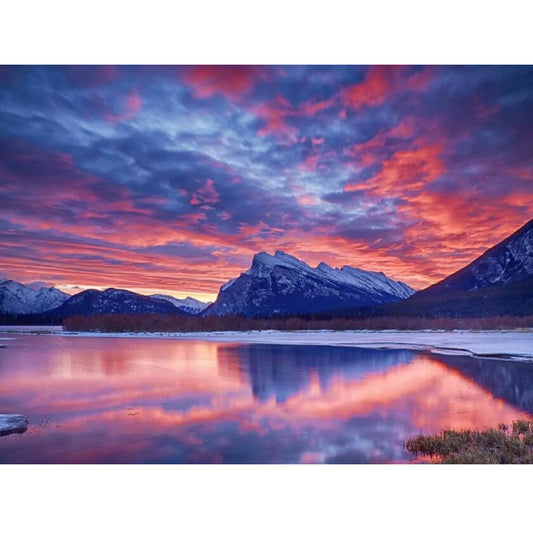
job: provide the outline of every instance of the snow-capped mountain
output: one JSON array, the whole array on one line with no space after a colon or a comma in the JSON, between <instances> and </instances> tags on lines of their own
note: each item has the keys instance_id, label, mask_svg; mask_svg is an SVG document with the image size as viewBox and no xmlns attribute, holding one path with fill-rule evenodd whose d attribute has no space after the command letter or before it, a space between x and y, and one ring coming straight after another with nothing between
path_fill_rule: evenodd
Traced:
<instances>
[{"instance_id":1,"label":"snow-capped mountain","mask_svg":"<svg viewBox=\"0 0 533 533\"><path fill-rule=\"evenodd\" d=\"M173 304L177 308L182 310L191 315L198 314L205 310L212 302L202 302L191 297L187 297L183 299L179 299L165 294L154 294L150 296L153 298L165 300Z\"/></svg>"},{"instance_id":2,"label":"snow-capped mountain","mask_svg":"<svg viewBox=\"0 0 533 533\"><path fill-rule=\"evenodd\" d=\"M433 316L478 316L529 315L533 314L533 219L510 236L487 251L467 266L437 283L417 293L406 301L392 306L395 313L402 314Z\"/></svg>"},{"instance_id":3,"label":"snow-capped mountain","mask_svg":"<svg viewBox=\"0 0 533 533\"><path fill-rule=\"evenodd\" d=\"M340 268L333 268L325 263L321 263L315 268L300 260L282 251L278 251L273 255L263 252L255 255L249 270L222 286L215 302L204 311L204 316L221 315L266 316L278 314L290 314L320 312L349 307L361 307L399 301L412 295L415 291L404 283L395 281L379 272L371 272L347 266Z\"/></svg>"},{"instance_id":4,"label":"snow-capped mountain","mask_svg":"<svg viewBox=\"0 0 533 533\"><path fill-rule=\"evenodd\" d=\"M52 312L53 316L63 317L79 315L108 314L116 313L133 314L155 313L185 315L189 314L167 301L138 294L130 291L110 288L103 291L92 289L86 290L73 296Z\"/></svg>"},{"instance_id":5,"label":"snow-capped mountain","mask_svg":"<svg viewBox=\"0 0 533 533\"><path fill-rule=\"evenodd\" d=\"M0 281L0 313L9 314L33 314L46 312L58 307L71 296L53 287L43 287L41 283L37 288L29 286L10 280Z\"/></svg>"},{"instance_id":6,"label":"snow-capped mountain","mask_svg":"<svg viewBox=\"0 0 533 533\"><path fill-rule=\"evenodd\" d=\"M524 280L533 277L533 219L510 236L495 246L491 248L478 258L467 266L436 284L421 292L420 294L436 294L445 292L470 291L490 286L503 285Z\"/></svg>"}]
</instances>

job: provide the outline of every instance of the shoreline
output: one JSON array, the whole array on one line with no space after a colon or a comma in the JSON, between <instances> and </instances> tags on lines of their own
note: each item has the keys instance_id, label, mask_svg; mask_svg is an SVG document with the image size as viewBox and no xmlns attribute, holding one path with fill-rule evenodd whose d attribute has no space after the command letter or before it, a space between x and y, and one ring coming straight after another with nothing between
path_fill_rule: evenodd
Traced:
<instances>
[{"instance_id":1,"label":"shoreline","mask_svg":"<svg viewBox=\"0 0 533 533\"><path fill-rule=\"evenodd\" d=\"M126 332L122 333L82 332L67 332L58 327L23 327L9 326L5 329L0 328L0 333L47 334L69 337L124 338L152 338L232 343L339 346L384 349L406 349L429 352L442 355L464 355L481 358L503 358L511 360L533 360L533 330L484 330L480 331L464 330L445 331L441 330L346 330L342 331L330 330L303 330L291 331L269 330L187 332Z\"/></svg>"}]
</instances>

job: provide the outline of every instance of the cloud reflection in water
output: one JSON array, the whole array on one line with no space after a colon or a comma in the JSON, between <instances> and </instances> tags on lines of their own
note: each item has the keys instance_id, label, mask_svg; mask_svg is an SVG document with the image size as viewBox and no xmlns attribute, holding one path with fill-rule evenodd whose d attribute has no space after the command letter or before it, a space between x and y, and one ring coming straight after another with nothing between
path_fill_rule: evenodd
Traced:
<instances>
[{"instance_id":1,"label":"cloud reflection in water","mask_svg":"<svg viewBox=\"0 0 533 533\"><path fill-rule=\"evenodd\" d=\"M436 432L446 428L480 428L533 414L533 398L528 392L533 381L533 365L499 360L475 360L465 357L442 357L405 350L385 350L316 346L233 345L224 343L160 339L94 338L38 336L17 336L0 355L0 386L3 411L28 414L31 424L27 434L0 438L0 462L129 463L147 462L186 463L402 462L410 460L402 445L406 439L419 432Z\"/></svg>"}]
</instances>

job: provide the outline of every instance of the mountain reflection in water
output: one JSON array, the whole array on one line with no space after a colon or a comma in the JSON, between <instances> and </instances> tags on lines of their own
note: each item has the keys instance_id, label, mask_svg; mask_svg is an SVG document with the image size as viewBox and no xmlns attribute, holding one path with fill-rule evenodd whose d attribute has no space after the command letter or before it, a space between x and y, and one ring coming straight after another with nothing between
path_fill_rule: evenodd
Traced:
<instances>
[{"instance_id":1,"label":"mountain reflection in water","mask_svg":"<svg viewBox=\"0 0 533 533\"><path fill-rule=\"evenodd\" d=\"M452 356L439 356L406 350L382 350L345 347L250 345L168 339L118 338L98 338L10 335L14 338L0 354L0 411L29 415L31 428L24 434L0 438L0 462L131 463L143 462L188 463L402 462L411 460L403 445L406 439L420 432L431 433L447 428L481 428L518 418L530 418L533 413L533 364Z\"/></svg>"}]
</instances>

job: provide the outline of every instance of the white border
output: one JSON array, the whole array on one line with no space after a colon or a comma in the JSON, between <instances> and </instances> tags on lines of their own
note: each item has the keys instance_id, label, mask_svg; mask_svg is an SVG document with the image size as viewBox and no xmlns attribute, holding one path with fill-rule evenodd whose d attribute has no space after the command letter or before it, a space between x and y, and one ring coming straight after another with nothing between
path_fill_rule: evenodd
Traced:
<instances>
[{"instance_id":1,"label":"white border","mask_svg":"<svg viewBox=\"0 0 533 533\"><path fill-rule=\"evenodd\" d=\"M1 10L0 63L186 64L190 63L325 64L379 64L514 63L527 64L533 61L531 38L532 3L526 1L508 0L504 3L488 0L482 3L451 0L441 3L424 0L310 1L270 0L266 2L252 2L245 0L174 2L158 0L121 2L109 0L94 0L84 3L67 0L27 0L23 2L4 2Z\"/></svg>"},{"instance_id":2,"label":"white border","mask_svg":"<svg viewBox=\"0 0 533 533\"><path fill-rule=\"evenodd\" d=\"M529 477L524 467L354 466L278 466L220 467L167 465L158 467L138 466L1 466L0 475L1 524L4 531L157 531L244 531L249 532L350 531L495 531L522 530L527 523L530 496L522 482ZM23 2L4 2L1 9L0 64L82 63L137 64L238 63L274 64L479 63L532 63L531 28L531 3L515 1L478 3L452 0L443 3L422 1L323 2L247 1L142 2L32 0Z\"/></svg>"},{"instance_id":3,"label":"white border","mask_svg":"<svg viewBox=\"0 0 533 533\"><path fill-rule=\"evenodd\" d=\"M476 466L465 467L418 465L392 466L208 466L196 465L167 466L42 466L38 467L14 466L1 468L2 529L6 531L103 532L215 532L222 531L255 533L324 531L339 532L515 531L524 530L530 505L530 491L520 489L520 478L527 474L523 467L497 466L490 467Z\"/></svg>"}]
</instances>

